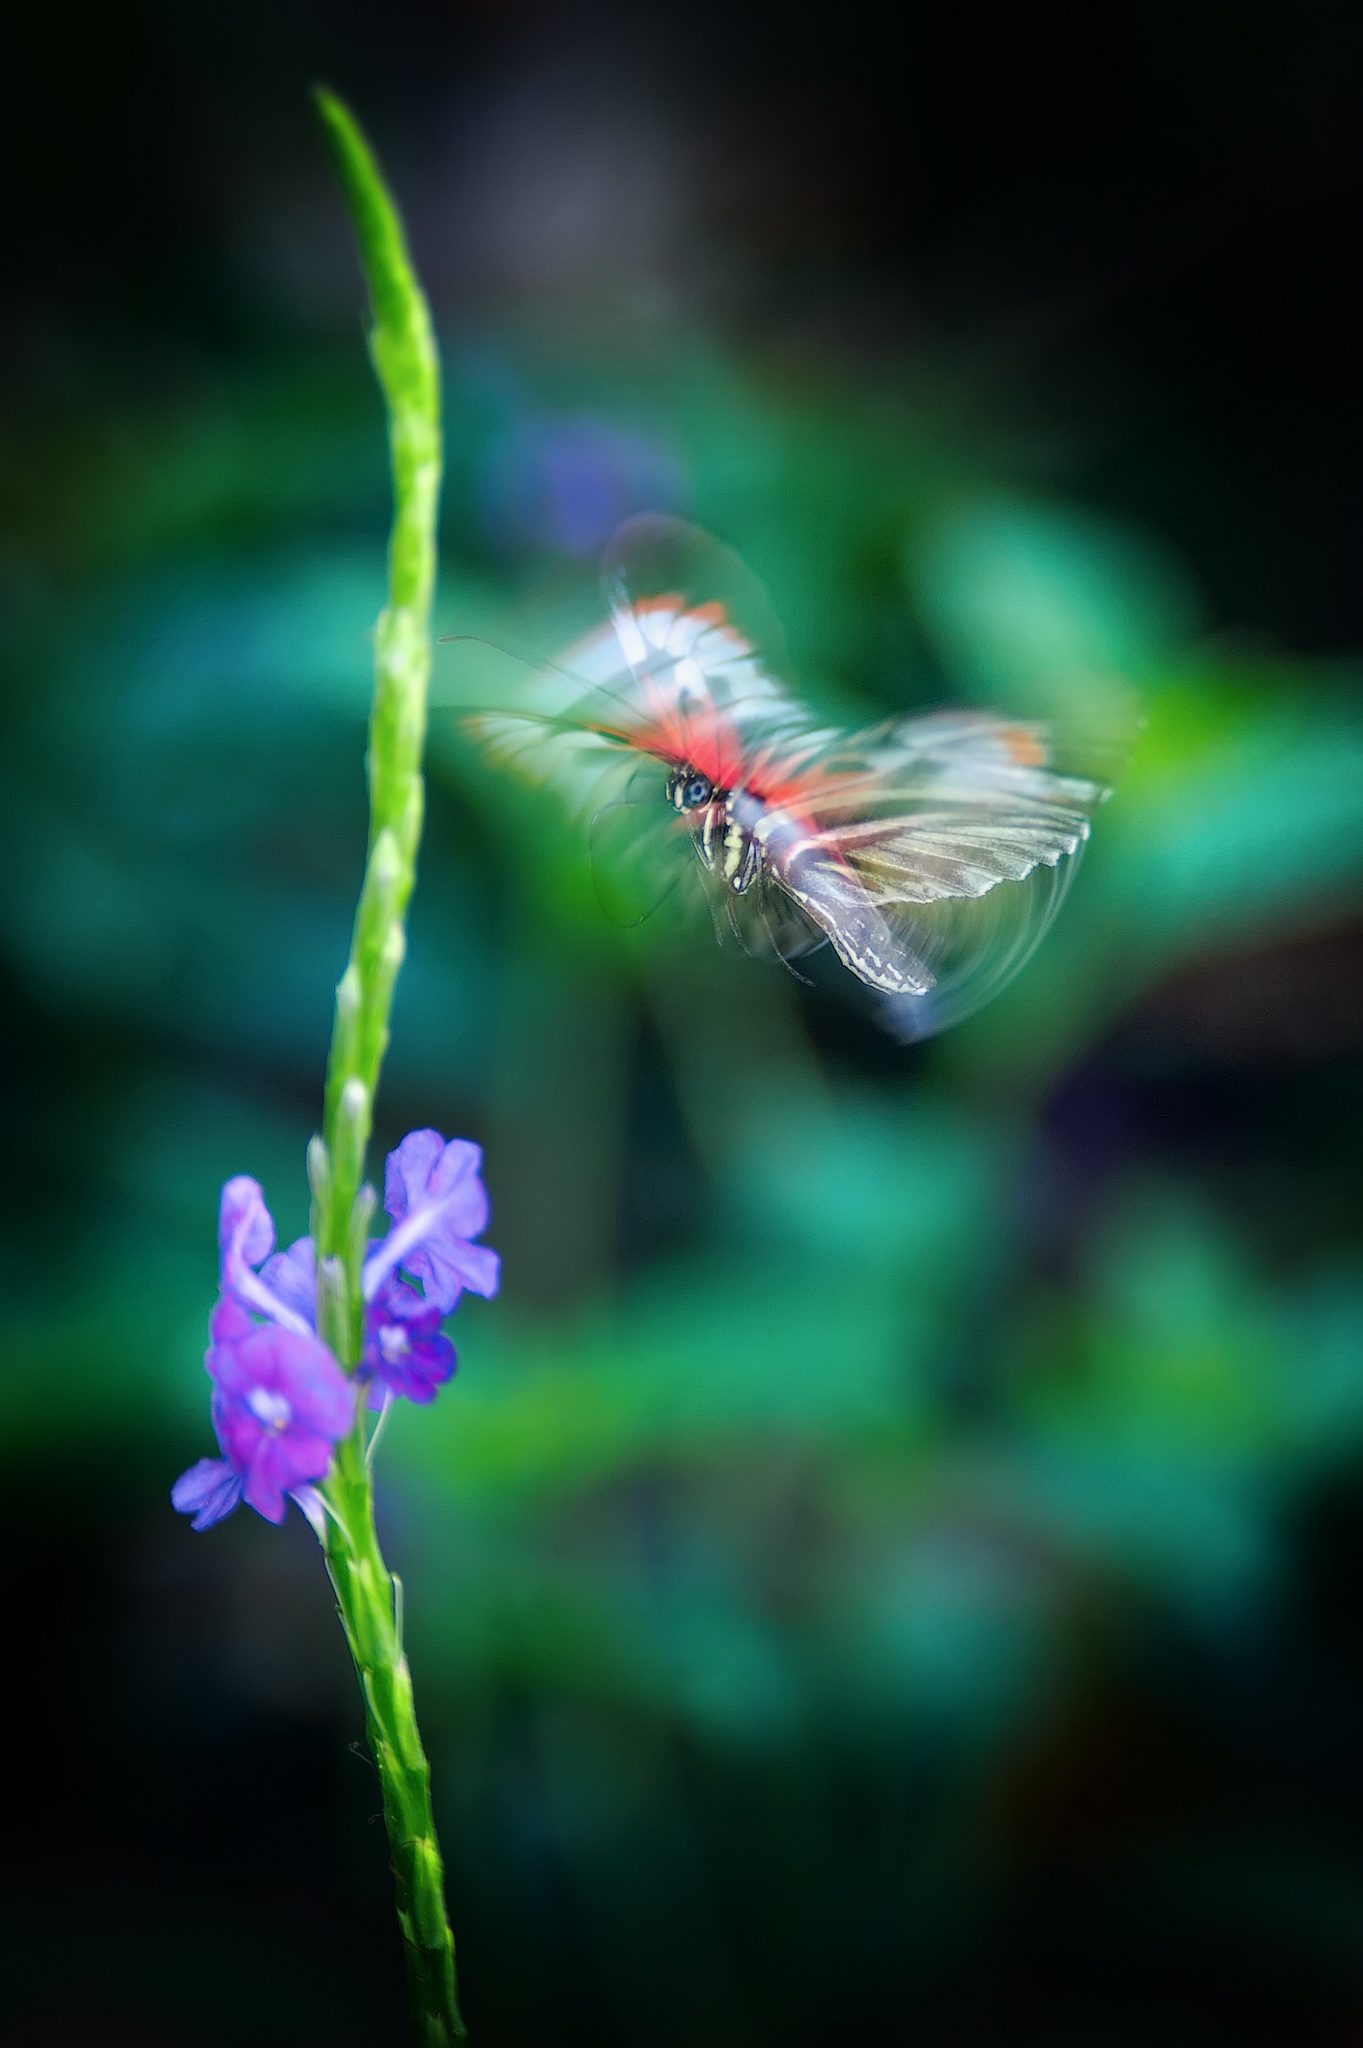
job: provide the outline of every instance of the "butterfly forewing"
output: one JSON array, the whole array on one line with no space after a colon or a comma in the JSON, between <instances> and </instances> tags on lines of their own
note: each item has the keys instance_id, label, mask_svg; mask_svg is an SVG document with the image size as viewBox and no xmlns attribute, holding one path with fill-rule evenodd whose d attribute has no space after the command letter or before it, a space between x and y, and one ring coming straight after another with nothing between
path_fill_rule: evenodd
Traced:
<instances>
[{"instance_id":1,"label":"butterfly forewing","mask_svg":"<svg viewBox=\"0 0 1363 2048\"><path fill-rule=\"evenodd\" d=\"M726 706L758 700L787 702L784 691L775 679L784 665L784 640L763 587L738 556L698 528L676 519L649 514L628 520L613 537L603 561L602 583L622 652L638 679L681 694L692 690Z\"/></svg>"},{"instance_id":2,"label":"butterfly forewing","mask_svg":"<svg viewBox=\"0 0 1363 2048\"><path fill-rule=\"evenodd\" d=\"M527 710L482 712L466 717L465 726L497 764L533 786L554 791L577 822L584 825L603 807L624 800L639 770L639 756L627 731L598 726L584 726L572 717Z\"/></svg>"},{"instance_id":3,"label":"butterfly forewing","mask_svg":"<svg viewBox=\"0 0 1363 2048\"><path fill-rule=\"evenodd\" d=\"M602 574L611 616L554 663L535 673L512 712L479 715L467 721L470 729L525 778L555 790L584 821L618 796L620 749L661 764L660 790L670 767L692 763L720 787L740 779L756 733L799 728L801 717L767 666L769 650L779 650L779 633L760 585L734 554L695 528L673 519L648 514L625 523L610 544ZM524 728L519 738L508 720Z\"/></svg>"}]
</instances>

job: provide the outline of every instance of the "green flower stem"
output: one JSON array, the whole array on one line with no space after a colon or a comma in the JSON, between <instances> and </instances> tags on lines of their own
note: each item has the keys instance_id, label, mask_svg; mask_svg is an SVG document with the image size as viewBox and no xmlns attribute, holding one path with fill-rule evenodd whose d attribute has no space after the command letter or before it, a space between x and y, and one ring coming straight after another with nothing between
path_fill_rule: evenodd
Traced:
<instances>
[{"instance_id":1,"label":"green flower stem","mask_svg":"<svg viewBox=\"0 0 1363 2048\"><path fill-rule=\"evenodd\" d=\"M413 885L424 807L422 771L431 652L430 620L436 568L436 522L441 466L439 368L429 313L407 253L402 226L368 145L344 105L320 89L317 102L330 134L357 233L375 313L370 349L387 404L395 506L389 556L389 596L375 633L375 684L368 749L370 820L368 856L347 966L338 986L325 1096L323 1158L314 1153L315 1239L322 1259L337 1262L326 1333L344 1363L358 1360L361 1332L360 1270L368 1219L355 1216L394 990L405 949L404 917Z\"/></svg>"},{"instance_id":2,"label":"green flower stem","mask_svg":"<svg viewBox=\"0 0 1363 2048\"><path fill-rule=\"evenodd\" d=\"M415 1718L410 1672L403 1648L400 1589L385 1564L374 1529L372 1492L364 1456L353 1439L347 1443L327 1490L332 1509L327 1546L328 1564L360 1683L369 1745L377 1767L392 1858L397 1912L406 1956L415 2038L425 2048L444 2048L466 2037L458 2009L454 1946L445 1906L444 1873L431 1804L430 1771Z\"/></svg>"},{"instance_id":3,"label":"green flower stem","mask_svg":"<svg viewBox=\"0 0 1363 2048\"><path fill-rule=\"evenodd\" d=\"M396 978L405 952L405 916L414 881L424 804L422 762L426 725L441 449L438 361L426 302L409 261L401 223L372 153L347 108L320 88L317 97L356 228L375 316L370 349L387 406L395 506L389 554L389 593L375 636L375 682L367 760L370 808L368 853L349 959L338 987L326 1082L323 1131L308 1152L319 1279L318 1327L339 1359L352 1370L360 1360L363 1336L362 1263L375 1201L362 1181ZM465 2037L457 2003L454 1946L445 1906L443 1867L432 1814L429 1767L416 1723L410 1674L403 1648L399 1592L376 1539L363 1409L353 1435L341 1445L327 1486L326 1558L363 1695L367 1735L381 1784L417 2040L426 2048L440 2048Z\"/></svg>"}]
</instances>

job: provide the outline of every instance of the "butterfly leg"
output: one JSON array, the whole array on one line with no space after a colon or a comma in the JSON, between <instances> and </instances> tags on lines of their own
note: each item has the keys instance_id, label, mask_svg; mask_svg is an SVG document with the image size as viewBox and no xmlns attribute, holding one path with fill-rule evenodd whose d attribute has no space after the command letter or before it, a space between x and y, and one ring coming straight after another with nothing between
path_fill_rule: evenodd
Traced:
<instances>
[{"instance_id":1,"label":"butterfly leg","mask_svg":"<svg viewBox=\"0 0 1363 2048\"><path fill-rule=\"evenodd\" d=\"M772 920L769 896L764 888L759 899L760 914L771 949L789 974L804 987L813 988L813 981L795 969L783 946Z\"/></svg>"},{"instance_id":2,"label":"butterfly leg","mask_svg":"<svg viewBox=\"0 0 1363 2048\"><path fill-rule=\"evenodd\" d=\"M723 893L729 924L734 938L741 951L747 951L742 932L739 925L735 900L731 893L726 888Z\"/></svg>"}]
</instances>

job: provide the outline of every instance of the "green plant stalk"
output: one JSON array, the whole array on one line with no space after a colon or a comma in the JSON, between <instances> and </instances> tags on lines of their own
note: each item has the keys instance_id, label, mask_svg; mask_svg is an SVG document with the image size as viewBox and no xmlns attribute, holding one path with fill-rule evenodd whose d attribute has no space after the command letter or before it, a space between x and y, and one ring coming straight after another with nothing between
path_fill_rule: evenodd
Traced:
<instances>
[{"instance_id":1,"label":"green plant stalk","mask_svg":"<svg viewBox=\"0 0 1363 2048\"><path fill-rule=\"evenodd\" d=\"M415 1717L411 1676L403 1648L400 1586L386 1566L374 1528L372 1490L364 1457L350 1440L326 1489L330 1506L327 1559L364 1701L367 1740L378 1772L395 1885L397 1914L404 1947L415 2037L423 2048L443 2048L466 2037L458 2006L454 1942L446 1911L444 1871L432 1810L430 1771Z\"/></svg>"},{"instance_id":2,"label":"green plant stalk","mask_svg":"<svg viewBox=\"0 0 1363 2048\"><path fill-rule=\"evenodd\" d=\"M375 318L369 344L387 409L394 492L388 599L375 633L375 679L367 761L370 814L368 853L347 966L338 984L321 1134L309 1150L314 1240L318 1248L318 1327L337 1357L353 1371L363 1345L362 1264L375 1200L362 1180L395 985L405 950L405 916L414 881L424 806L423 775L441 456L439 369L428 309L408 256L402 225L366 139L343 104L321 88L316 93L356 229ZM363 1406L354 1433L341 1445L327 1486L326 1558L361 1687L368 1739L380 1779L417 2040L430 2048L465 2038L457 2002L454 1945L445 1905L444 1874L432 1811L429 1767L417 1726L402 1633L400 1590L377 1543Z\"/></svg>"}]
</instances>

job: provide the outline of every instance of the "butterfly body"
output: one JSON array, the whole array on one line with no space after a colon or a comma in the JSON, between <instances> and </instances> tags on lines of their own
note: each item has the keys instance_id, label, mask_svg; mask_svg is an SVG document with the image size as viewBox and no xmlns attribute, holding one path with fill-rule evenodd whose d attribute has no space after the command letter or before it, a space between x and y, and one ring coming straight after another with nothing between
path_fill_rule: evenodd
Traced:
<instances>
[{"instance_id":1,"label":"butterfly body","mask_svg":"<svg viewBox=\"0 0 1363 2048\"><path fill-rule=\"evenodd\" d=\"M709 776L688 761L668 774L665 794L670 805L689 821L695 850L704 868L735 894L745 894L763 875L763 856L756 825L765 814L765 807L745 790L716 789Z\"/></svg>"},{"instance_id":2,"label":"butterfly body","mask_svg":"<svg viewBox=\"0 0 1363 2048\"><path fill-rule=\"evenodd\" d=\"M713 898L717 931L727 925L749 950L789 960L827 943L858 981L893 1001L895 1030L916 1037L965 1015L1021 966L1056 913L1107 782L1059 765L1054 730L985 713L946 711L849 732L819 725L776 679L767 644L774 634L758 588L727 550L677 521L645 519L623 529L608 558L604 580L613 618L570 655L536 703L471 721L496 754L563 794L597 844L623 819L641 825L645 864L670 843L693 853Z\"/></svg>"}]
</instances>

